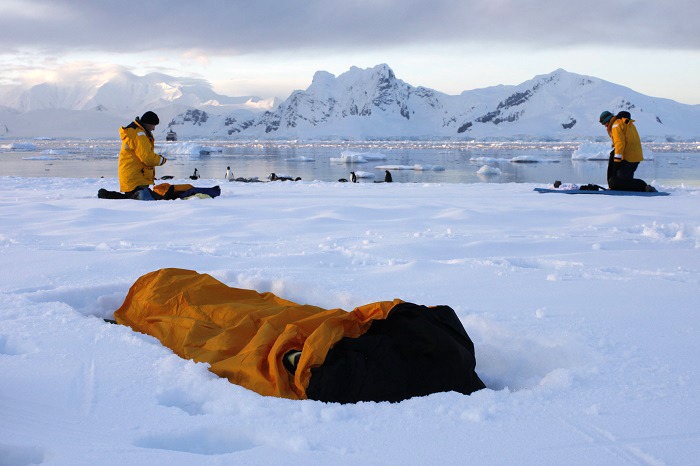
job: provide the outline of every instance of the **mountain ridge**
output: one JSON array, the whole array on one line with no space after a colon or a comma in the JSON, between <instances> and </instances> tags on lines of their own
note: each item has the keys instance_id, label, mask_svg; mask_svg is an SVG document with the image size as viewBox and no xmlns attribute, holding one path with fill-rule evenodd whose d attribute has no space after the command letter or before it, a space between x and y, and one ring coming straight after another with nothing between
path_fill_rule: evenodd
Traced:
<instances>
[{"instance_id":1,"label":"mountain ridge","mask_svg":"<svg viewBox=\"0 0 700 466\"><path fill-rule=\"evenodd\" d=\"M50 136L67 138L49 124L42 128L33 127L28 119L43 120L41 114L51 110L54 115L61 109L85 113L86 120L100 112L99 122L125 124L146 109L156 111L162 119L156 134L172 129L182 138L359 140L364 139L550 140L602 139L607 136L596 120L602 110L631 111L644 140L688 141L700 139L700 105L681 104L672 100L647 96L626 87L594 77L571 73L561 68L516 85L498 85L450 95L422 86L414 86L399 79L386 63L363 69L354 66L338 76L319 69L306 90L295 90L283 101L248 96L232 97L217 94L205 80L194 78L178 78L154 72L141 78L125 71L100 84L76 83L63 87L45 82L11 98L0 98L0 137ZM117 130L90 124L85 130L86 137L110 137Z\"/></svg>"}]
</instances>

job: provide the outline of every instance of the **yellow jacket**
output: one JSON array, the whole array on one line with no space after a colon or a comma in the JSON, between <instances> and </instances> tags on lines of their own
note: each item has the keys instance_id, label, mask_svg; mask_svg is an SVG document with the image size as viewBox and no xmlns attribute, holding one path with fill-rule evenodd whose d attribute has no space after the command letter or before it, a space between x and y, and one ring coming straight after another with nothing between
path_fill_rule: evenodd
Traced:
<instances>
[{"instance_id":1,"label":"yellow jacket","mask_svg":"<svg viewBox=\"0 0 700 466\"><path fill-rule=\"evenodd\" d=\"M139 186L144 186L154 184L155 174L155 166L163 165L167 160L154 152L154 140L151 134L143 128L137 118L134 122L125 127L121 127L119 131L122 144L119 156L119 173L120 191L125 192L131 191Z\"/></svg>"},{"instance_id":2,"label":"yellow jacket","mask_svg":"<svg viewBox=\"0 0 700 466\"><path fill-rule=\"evenodd\" d=\"M615 163L624 160L628 162L639 162L644 161L641 141L633 120L626 118L621 118L613 117L608 128L608 132L613 142Z\"/></svg>"}]
</instances>

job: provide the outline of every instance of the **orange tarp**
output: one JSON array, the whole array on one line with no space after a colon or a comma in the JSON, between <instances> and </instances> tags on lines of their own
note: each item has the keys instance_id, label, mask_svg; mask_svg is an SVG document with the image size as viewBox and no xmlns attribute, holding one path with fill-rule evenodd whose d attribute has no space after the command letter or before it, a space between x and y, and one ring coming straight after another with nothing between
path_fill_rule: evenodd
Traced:
<instances>
[{"instance_id":1,"label":"orange tarp","mask_svg":"<svg viewBox=\"0 0 700 466\"><path fill-rule=\"evenodd\" d=\"M208 275L189 270L171 268L154 271L139 278L131 288L123 304L115 313L115 320L137 331L154 336L181 357L209 363L211 372L263 395L305 400L312 368L321 365L331 347L343 337L357 337L367 331L372 320L386 318L389 311L402 300L376 302L359 307L350 312L339 309L326 309L287 301L271 293L259 293L253 290L231 288ZM282 358L289 350L303 350L295 374L290 374L283 365Z\"/></svg>"}]
</instances>

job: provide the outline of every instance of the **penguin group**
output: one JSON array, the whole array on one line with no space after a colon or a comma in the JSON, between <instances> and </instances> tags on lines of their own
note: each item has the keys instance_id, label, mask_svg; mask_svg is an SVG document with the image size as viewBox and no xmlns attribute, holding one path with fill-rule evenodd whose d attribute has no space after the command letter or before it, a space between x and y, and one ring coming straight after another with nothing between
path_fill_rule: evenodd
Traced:
<instances>
[{"instance_id":1,"label":"penguin group","mask_svg":"<svg viewBox=\"0 0 700 466\"><path fill-rule=\"evenodd\" d=\"M388 183L393 182L392 174L388 171L390 170L385 170L385 173L384 182ZM350 172L351 178L351 182L353 183L357 183L357 176L356 174L354 171ZM341 178L337 181L340 182L347 182L349 181L345 178ZM381 183L381 181L375 181L375 183Z\"/></svg>"}]
</instances>

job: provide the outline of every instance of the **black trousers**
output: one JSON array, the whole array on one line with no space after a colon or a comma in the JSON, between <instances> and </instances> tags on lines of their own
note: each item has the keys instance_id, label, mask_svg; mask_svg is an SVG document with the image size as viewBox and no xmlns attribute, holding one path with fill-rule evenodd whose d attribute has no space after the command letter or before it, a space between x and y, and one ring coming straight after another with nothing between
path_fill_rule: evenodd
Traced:
<instances>
[{"instance_id":1,"label":"black trousers","mask_svg":"<svg viewBox=\"0 0 700 466\"><path fill-rule=\"evenodd\" d=\"M611 153L609 160L607 172L608 184L609 188L613 190L628 191L645 191L647 184L646 182L640 179L635 179L634 174L640 162L630 162L623 160L619 162L614 162L614 155Z\"/></svg>"}]
</instances>

